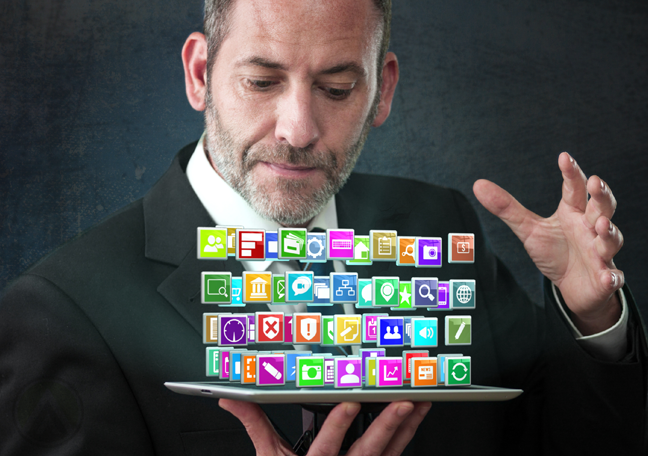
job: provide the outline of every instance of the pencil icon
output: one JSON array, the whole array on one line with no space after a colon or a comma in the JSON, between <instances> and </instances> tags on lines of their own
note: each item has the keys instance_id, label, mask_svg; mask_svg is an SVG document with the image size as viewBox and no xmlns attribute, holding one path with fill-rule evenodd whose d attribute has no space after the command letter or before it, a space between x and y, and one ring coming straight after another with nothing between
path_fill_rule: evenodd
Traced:
<instances>
[{"instance_id":1,"label":"pencil icon","mask_svg":"<svg viewBox=\"0 0 648 456\"><path fill-rule=\"evenodd\" d=\"M460 326L455 335L455 340L458 340L461 335L461 334L465 327L465 322L462 322Z\"/></svg>"}]
</instances>

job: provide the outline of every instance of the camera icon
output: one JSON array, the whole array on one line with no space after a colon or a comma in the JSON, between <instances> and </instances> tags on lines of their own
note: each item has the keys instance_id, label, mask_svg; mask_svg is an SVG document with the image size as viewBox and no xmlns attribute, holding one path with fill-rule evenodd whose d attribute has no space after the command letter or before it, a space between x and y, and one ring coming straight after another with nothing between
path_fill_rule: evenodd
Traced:
<instances>
[{"instance_id":1,"label":"camera icon","mask_svg":"<svg viewBox=\"0 0 648 456\"><path fill-rule=\"evenodd\" d=\"M423 247L423 258L426 260L437 260L438 258L438 247L436 246L427 245Z\"/></svg>"},{"instance_id":2,"label":"camera icon","mask_svg":"<svg viewBox=\"0 0 648 456\"><path fill-rule=\"evenodd\" d=\"M316 366L302 365L302 374L305 379L312 380L320 380L322 377L322 366Z\"/></svg>"}]
</instances>

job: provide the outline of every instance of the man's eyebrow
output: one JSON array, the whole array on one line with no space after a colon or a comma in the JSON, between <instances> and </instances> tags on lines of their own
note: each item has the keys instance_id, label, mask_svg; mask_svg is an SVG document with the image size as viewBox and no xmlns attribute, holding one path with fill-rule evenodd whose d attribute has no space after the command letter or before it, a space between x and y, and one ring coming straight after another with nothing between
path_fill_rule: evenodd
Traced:
<instances>
[{"instance_id":1,"label":"man's eyebrow","mask_svg":"<svg viewBox=\"0 0 648 456\"><path fill-rule=\"evenodd\" d=\"M347 72L351 72L359 77L363 78L367 76L366 70L355 62L344 62L321 71L320 74L325 75L329 75ZM285 71L288 69L280 63L257 56L255 56L250 58L242 60L236 63L236 67L247 66L258 66L269 69L273 69Z\"/></svg>"},{"instance_id":2,"label":"man's eyebrow","mask_svg":"<svg viewBox=\"0 0 648 456\"><path fill-rule=\"evenodd\" d=\"M271 69L286 70L286 67L279 63L266 59L262 57L255 56L247 59L242 60L236 63L236 67L252 65L253 66L259 66L265 68Z\"/></svg>"},{"instance_id":3,"label":"man's eyebrow","mask_svg":"<svg viewBox=\"0 0 648 456\"><path fill-rule=\"evenodd\" d=\"M366 70L355 62L346 62L334 66L323 71L319 74L328 75L349 72L353 73L359 77L364 78L367 76Z\"/></svg>"}]
</instances>

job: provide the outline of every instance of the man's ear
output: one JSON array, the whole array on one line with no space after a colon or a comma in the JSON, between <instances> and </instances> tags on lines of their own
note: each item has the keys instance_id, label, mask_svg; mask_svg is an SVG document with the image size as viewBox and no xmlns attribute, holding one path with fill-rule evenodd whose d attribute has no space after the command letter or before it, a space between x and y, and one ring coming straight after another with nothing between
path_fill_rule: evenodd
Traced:
<instances>
[{"instance_id":1,"label":"man's ear","mask_svg":"<svg viewBox=\"0 0 648 456\"><path fill-rule=\"evenodd\" d=\"M182 50L182 58L185 76L186 93L190 104L195 110L200 111L205 110L205 98L207 91L207 80L206 76L207 58L207 44L205 36L202 33L194 32L187 39Z\"/></svg>"},{"instance_id":2,"label":"man's ear","mask_svg":"<svg viewBox=\"0 0 648 456\"><path fill-rule=\"evenodd\" d=\"M384 123L390 114L391 106L394 94L399 77L399 68L396 56L393 52L388 52L385 57L384 64L382 70L382 75L381 96L376 117L373 122L372 126L378 127Z\"/></svg>"}]
</instances>

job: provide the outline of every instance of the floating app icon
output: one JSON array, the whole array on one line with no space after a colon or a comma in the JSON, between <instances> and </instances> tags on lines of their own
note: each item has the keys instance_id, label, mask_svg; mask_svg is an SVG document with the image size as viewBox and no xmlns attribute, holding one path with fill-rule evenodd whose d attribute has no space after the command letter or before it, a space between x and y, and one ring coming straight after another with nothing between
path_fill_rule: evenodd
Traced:
<instances>
[{"instance_id":1,"label":"floating app icon","mask_svg":"<svg viewBox=\"0 0 648 456\"><path fill-rule=\"evenodd\" d=\"M326 233L321 232L308 232L306 240L306 260L300 260L301 262L318 263L326 262Z\"/></svg>"},{"instance_id":2,"label":"floating app icon","mask_svg":"<svg viewBox=\"0 0 648 456\"><path fill-rule=\"evenodd\" d=\"M248 322L248 343L254 343L255 341L255 330L256 326L255 315L253 314L247 314Z\"/></svg>"},{"instance_id":3,"label":"floating app icon","mask_svg":"<svg viewBox=\"0 0 648 456\"><path fill-rule=\"evenodd\" d=\"M334 272L330 274L330 284L331 294L330 301L333 303L358 303L358 273L336 273Z\"/></svg>"},{"instance_id":4,"label":"floating app icon","mask_svg":"<svg viewBox=\"0 0 648 456\"><path fill-rule=\"evenodd\" d=\"M362 341L365 343L376 343L378 338L378 317L383 316L388 316L388 313L362 313L363 325L363 337Z\"/></svg>"},{"instance_id":5,"label":"floating app icon","mask_svg":"<svg viewBox=\"0 0 648 456\"><path fill-rule=\"evenodd\" d=\"M231 277L231 304L219 304L219 307L243 307L246 305L242 301L242 277Z\"/></svg>"},{"instance_id":6,"label":"floating app icon","mask_svg":"<svg viewBox=\"0 0 648 456\"><path fill-rule=\"evenodd\" d=\"M335 365L335 388L357 388L362 387L362 377L361 373L362 369L362 361L360 357L343 357L334 359Z\"/></svg>"},{"instance_id":7,"label":"floating app icon","mask_svg":"<svg viewBox=\"0 0 648 456\"><path fill-rule=\"evenodd\" d=\"M236 245L237 249L236 256L236 260L265 260L266 256L265 243L265 230L255 230L240 228L236 232Z\"/></svg>"},{"instance_id":8,"label":"floating app icon","mask_svg":"<svg viewBox=\"0 0 648 456\"><path fill-rule=\"evenodd\" d=\"M241 382L241 357L242 351L236 350L232 350L229 352L230 360L230 365L229 380L235 382Z\"/></svg>"},{"instance_id":9,"label":"floating app icon","mask_svg":"<svg viewBox=\"0 0 648 456\"><path fill-rule=\"evenodd\" d=\"M272 304L286 304L285 297L285 275L280 275L272 274Z\"/></svg>"},{"instance_id":10,"label":"floating app icon","mask_svg":"<svg viewBox=\"0 0 648 456\"><path fill-rule=\"evenodd\" d=\"M221 348L219 358L219 379L225 380L229 380L229 354L230 348Z\"/></svg>"},{"instance_id":11,"label":"floating app icon","mask_svg":"<svg viewBox=\"0 0 648 456\"><path fill-rule=\"evenodd\" d=\"M244 384L256 384L256 352L243 352L241 355L241 366L242 364L241 383Z\"/></svg>"},{"instance_id":12,"label":"floating app icon","mask_svg":"<svg viewBox=\"0 0 648 456\"><path fill-rule=\"evenodd\" d=\"M284 314L281 312L256 312L256 328L257 332L256 343L266 343L273 342L284 343Z\"/></svg>"},{"instance_id":13,"label":"floating app icon","mask_svg":"<svg viewBox=\"0 0 648 456\"><path fill-rule=\"evenodd\" d=\"M448 233L448 263L474 263L474 234L470 233Z\"/></svg>"},{"instance_id":14,"label":"floating app icon","mask_svg":"<svg viewBox=\"0 0 648 456\"><path fill-rule=\"evenodd\" d=\"M243 283L243 303L270 303L272 298L272 272L257 272L243 271L243 275L242 279Z\"/></svg>"},{"instance_id":15,"label":"floating app icon","mask_svg":"<svg viewBox=\"0 0 648 456\"><path fill-rule=\"evenodd\" d=\"M442 242L441 238L434 237L426 238L417 237L415 242L416 260L416 267L442 267Z\"/></svg>"},{"instance_id":16,"label":"floating app icon","mask_svg":"<svg viewBox=\"0 0 648 456\"><path fill-rule=\"evenodd\" d=\"M293 344L293 323L294 319L293 315L284 315L284 344L291 345Z\"/></svg>"},{"instance_id":17,"label":"floating app icon","mask_svg":"<svg viewBox=\"0 0 648 456\"><path fill-rule=\"evenodd\" d=\"M293 316L293 341L297 344L319 344L322 342L321 331L321 313L295 313Z\"/></svg>"},{"instance_id":18,"label":"floating app icon","mask_svg":"<svg viewBox=\"0 0 648 456\"><path fill-rule=\"evenodd\" d=\"M358 279L358 301L355 305L356 308L368 308L373 307L372 290L372 279Z\"/></svg>"},{"instance_id":19,"label":"floating app icon","mask_svg":"<svg viewBox=\"0 0 648 456\"><path fill-rule=\"evenodd\" d=\"M471 345L471 316L451 316L447 315L445 318L445 345L449 346L456 345Z\"/></svg>"},{"instance_id":20,"label":"floating app icon","mask_svg":"<svg viewBox=\"0 0 648 456\"><path fill-rule=\"evenodd\" d=\"M227 246L226 244L227 252L227 256L236 256L236 232L237 228L244 228L240 226L221 226L219 225L215 228L221 229L225 229L227 233Z\"/></svg>"},{"instance_id":21,"label":"floating app icon","mask_svg":"<svg viewBox=\"0 0 648 456\"><path fill-rule=\"evenodd\" d=\"M476 280L450 280L450 307L453 309L473 309L476 305L476 295L475 297L476 284Z\"/></svg>"},{"instance_id":22,"label":"floating app icon","mask_svg":"<svg viewBox=\"0 0 648 456\"><path fill-rule=\"evenodd\" d=\"M231 272L201 272L201 295L203 304L230 304L232 299L231 284L232 277Z\"/></svg>"},{"instance_id":23,"label":"floating app icon","mask_svg":"<svg viewBox=\"0 0 648 456\"><path fill-rule=\"evenodd\" d=\"M265 231L265 260L278 260L279 258L278 254L279 250L278 243L279 245L278 239L278 235L277 231Z\"/></svg>"},{"instance_id":24,"label":"floating app icon","mask_svg":"<svg viewBox=\"0 0 648 456\"><path fill-rule=\"evenodd\" d=\"M361 367L362 365L362 375L364 379L366 375L365 365L367 364L365 362L367 358L372 357L370 358L382 357L386 356L386 350L383 348L376 348L372 349L359 349L359 353L362 360Z\"/></svg>"},{"instance_id":25,"label":"floating app icon","mask_svg":"<svg viewBox=\"0 0 648 456\"><path fill-rule=\"evenodd\" d=\"M322 316L322 344L320 344L324 346L331 345L335 345L334 320L334 316Z\"/></svg>"},{"instance_id":26,"label":"floating app icon","mask_svg":"<svg viewBox=\"0 0 648 456\"><path fill-rule=\"evenodd\" d=\"M376 386L376 357L367 357L364 362L365 386Z\"/></svg>"},{"instance_id":27,"label":"floating app icon","mask_svg":"<svg viewBox=\"0 0 648 456\"><path fill-rule=\"evenodd\" d=\"M413 348L418 347L438 347L438 319L435 317L431 318L417 317L412 319L412 330L411 345Z\"/></svg>"},{"instance_id":28,"label":"floating app icon","mask_svg":"<svg viewBox=\"0 0 648 456\"><path fill-rule=\"evenodd\" d=\"M437 285L437 301L438 305L435 307L428 307L427 310L431 311L446 310L450 310L450 297L449 289L450 291L450 286L449 282L445 282L439 281Z\"/></svg>"},{"instance_id":29,"label":"floating app icon","mask_svg":"<svg viewBox=\"0 0 648 456\"><path fill-rule=\"evenodd\" d=\"M223 260L227 259L227 228L203 227L198 227L197 232L198 241L197 244L198 248L197 255L197 259L202 259Z\"/></svg>"},{"instance_id":30,"label":"floating app icon","mask_svg":"<svg viewBox=\"0 0 648 456\"><path fill-rule=\"evenodd\" d=\"M237 315L222 315L219 319L219 346L244 346L248 344L247 333L247 324L248 320L247 315Z\"/></svg>"},{"instance_id":31,"label":"floating app icon","mask_svg":"<svg viewBox=\"0 0 648 456\"><path fill-rule=\"evenodd\" d=\"M284 385L286 380L285 367L286 367L285 356L284 354L271 354L267 355L257 354L256 367L256 386Z\"/></svg>"},{"instance_id":32,"label":"floating app icon","mask_svg":"<svg viewBox=\"0 0 648 456\"><path fill-rule=\"evenodd\" d=\"M460 354L438 354L437 357L438 360L437 365L437 379L439 384L445 384L445 357L460 357L464 355L459 353Z\"/></svg>"},{"instance_id":33,"label":"floating app icon","mask_svg":"<svg viewBox=\"0 0 648 456\"><path fill-rule=\"evenodd\" d=\"M330 297L330 276L315 276L314 281L314 300L311 305L331 306Z\"/></svg>"},{"instance_id":34,"label":"floating app icon","mask_svg":"<svg viewBox=\"0 0 648 456\"><path fill-rule=\"evenodd\" d=\"M456 386L460 385L463 386L471 384L471 357L467 356L463 357L453 357L449 356L445 358L445 386Z\"/></svg>"},{"instance_id":35,"label":"floating app icon","mask_svg":"<svg viewBox=\"0 0 648 456\"><path fill-rule=\"evenodd\" d=\"M286 359L286 382L296 382L297 362L297 357L307 357L311 356L311 352L307 351L288 351L285 353Z\"/></svg>"},{"instance_id":36,"label":"floating app icon","mask_svg":"<svg viewBox=\"0 0 648 456\"><path fill-rule=\"evenodd\" d=\"M412 317L410 316L405 316L407 317L403 317L404 321L403 343L403 345L410 345L411 343L412 327L412 322L411 324Z\"/></svg>"},{"instance_id":37,"label":"floating app icon","mask_svg":"<svg viewBox=\"0 0 648 456\"><path fill-rule=\"evenodd\" d=\"M296 386L300 388L305 387L320 387L324 386L324 357L297 357L296 380Z\"/></svg>"},{"instance_id":38,"label":"floating app icon","mask_svg":"<svg viewBox=\"0 0 648 456\"><path fill-rule=\"evenodd\" d=\"M327 229L327 260L350 260L354 259L354 229Z\"/></svg>"},{"instance_id":39,"label":"floating app icon","mask_svg":"<svg viewBox=\"0 0 648 456\"><path fill-rule=\"evenodd\" d=\"M415 357L410 360L411 383L411 387L432 387L437 386L437 357Z\"/></svg>"},{"instance_id":40,"label":"floating app icon","mask_svg":"<svg viewBox=\"0 0 648 456\"><path fill-rule=\"evenodd\" d=\"M403 385L402 361L402 357L380 357L376 359L377 372L376 379L376 387L399 387Z\"/></svg>"},{"instance_id":41,"label":"floating app icon","mask_svg":"<svg viewBox=\"0 0 648 456\"><path fill-rule=\"evenodd\" d=\"M327 385L334 384L336 379L335 360L332 356L328 356L324 355L324 384Z\"/></svg>"},{"instance_id":42,"label":"floating app icon","mask_svg":"<svg viewBox=\"0 0 648 456\"><path fill-rule=\"evenodd\" d=\"M306 303L314 301L314 292L313 288L314 278L314 273L311 271L285 271L286 287L286 303Z\"/></svg>"},{"instance_id":43,"label":"floating app icon","mask_svg":"<svg viewBox=\"0 0 648 456\"><path fill-rule=\"evenodd\" d=\"M397 238L397 231L389 231L371 230L369 235L371 242L370 257L372 261L396 261L398 253Z\"/></svg>"},{"instance_id":44,"label":"floating app icon","mask_svg":"<svg viewBox=\"0 0 648 456\"><path fill-rule=\"evenodd\" d=\"M414 277L412 281L413 307L417 308L424 307L434 307L438 306L438 278L426 278Z\"/></svg>"},{"instance_id":45,"label":"floating app icon","mask_svg":"<svg viewBox=\"0 0 648 456\"><path fill-rule=\"evenodd\" d=\"M399 292L400 289L399 284L399 277L382 277L374 276L372 279L372 284L373 306L383 306L398 307L400 295Z\"/></svg>"},{"instance_id":46,"label":"floating app icon","mask_svg":"<svg viewBox=\"0 0 648 456\"><path fill-rule=\"evenodd\" d=\"M399 281L399 305L396 307L392 307L391 310L402 310L409 311L414 310L412 306L412 286L411 282L407 282Z\"/></svg>"},{"instance_id":47,"label":"floating app icon","mask_svg":"<svg viewBox=\"0 0 648 456\"><path fill-rule=\"evenodd\" d=\"M356 235L354 238L354 247L353 252L354 258L350 260L346 260L346 265L371 265L372 263L370 256L370 240L369 236L360 236Z\"/></svg>"},{"instance_id":48,"label":"floating app icon","mask_svg":"<svg viewBox=\"0 0 648 456\"><path fill-rule=\"evenodd\" d=\"M362 341L362 324L361 315L343 315L334 315L334 323L335 345L361 345Z\"/></svg>"},{"instance_id":49,"label":"floating app icon","mask_svg":"<svg viewBox=\"0 0 648 456\"><path fill-rule=\"evenodd\" d=\"M408 383L411 379L411 367L410 360L415 357L429 357L429 351L425 350L406 350L402 352L403 368L403 380Z\"/></svg>"},{"instance_id":50,"label":"floating app icon","mask_svg":"<svg viewBox=\"0 0 648 456\"><path fill-rule=\"evenodd\" d=\"M203 343L218 343L218 338L219 326L218 321L220 316L231 315L228 313L203 313Z\"/></svg>"},{"instance_id":51,"label":"floating app icon","mask_svg":"<svg viewBox=\"0 0 648 456\"><path fill-rule=\"evenodd\" d=\"M416 266L416 248L415 244L416 238L408 236L397 236L397 244L398 248L396 262L398 266Z\"/></svg>"},{"instance_id":52,"label":"floating app icon","mask_svg":"<svg viewBox=\"0 0 648 456\"><path fill-rule=\"evenodd\" d=\"M213 347L206 347L206 376L219 376L220 364L220 353L221 349Z\"/></svg>"},{"instance_id":53,"label":"floating app icon","mask_svg":"<svg viewBox=\"0 0 648 456\"><path fill-rule=\"evenodd\" d=\"M404 321L403 317L378 317L378 335L377 346L381 347L384 346L404 346L404 341L403 333L404 329Z\"/></svg>"},{"instance_id":54,"label":"floating app icon","mask_svg":"<svg viewBox=\"0 0 648 456\"><path fill-rule=\"evenodd\" d=\"M307 230L304 228L279 228L278 232L279 236L279 258L284 259L307 259Z\"/></svg>"}]
</instances>

